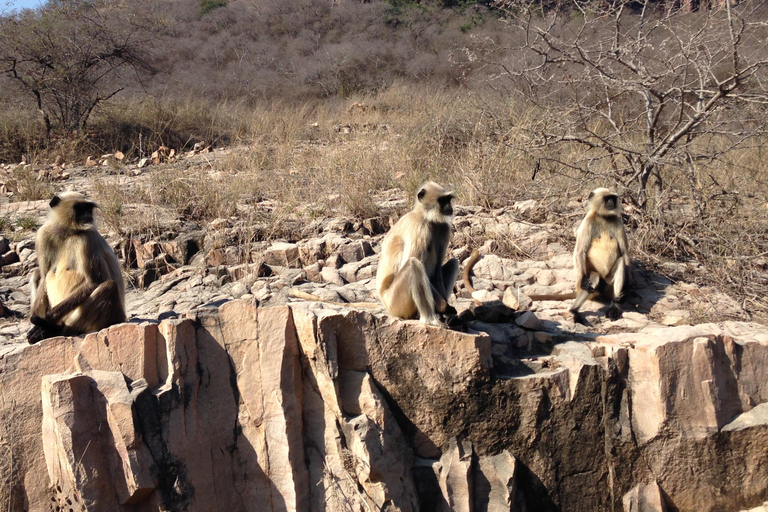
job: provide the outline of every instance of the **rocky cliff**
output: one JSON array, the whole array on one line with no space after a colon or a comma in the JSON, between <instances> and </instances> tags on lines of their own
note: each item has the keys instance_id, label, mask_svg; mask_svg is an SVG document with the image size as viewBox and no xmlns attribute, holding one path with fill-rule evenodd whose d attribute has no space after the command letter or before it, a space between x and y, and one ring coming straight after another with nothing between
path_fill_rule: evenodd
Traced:
<instances>
[{"instance_id":1,"label":"rocky cliff","mask_svg":"<svg viewBox=\"0 0 768 512\"><path fill-rule=\"evenodd\" d=\"M0 510L7 511L375 511L714 511L767 510L768 488L768 327L743 321L738 302L707 285L671 280L664 269L695 277L705 270L694 262L665 262L654 273L637 261L621 320L609 321L601 304L588 302L582 310L592 327L572 322L565 302L526 302L524 293L549 294L573 289L572 239L562 230L562 215L531 199L497 210L457 205L452 256L464 261L469 247L482 246L471 295L459 282L453 302L462 319L460 332L393 320L385 315L373 292L381 237L408 201L406 193L391 191L379 206L381 217L314 219L294 239L243 241L242 234L272 228L255 222L275 206L267 201L245 206L248 220L223 218L195 227L168 211L137 204L123 206L133 216L150 209L160 235L126 236L106 231L131 283L126 300L131 322L81 337L51 339L30 347L24 340L29 314L28 276L37 265L32 230L0 238ZM48 201L0 204L0 218L44 220ZM66 180L74 187L93 194L91 170L83 167ZM145 186L151 174L137 167L134 186ZM584 215L580 203L566 205L575 223ZM338 305L301 300L310 295Z\"/></svg>"},{"instance_id":2,"label":"rocky cliff","mask_svg":"<svg viewBox=\"0 0 768 512\"><path fill-rule=\"evenodd\" d=\"M399 321L366 310L299 302L280 307L257 308L252 301L235 300L162 321L126 323L83 337L49 339L35 346L13 344L0 347L0 411L2 500L13 511L261 511L436 510L473 511L721 511L759 507L768 497L768 333L763 325L733 322L673 327L647 327L636 332L541 344L539 352L510 361L489 334L458 332Z\"/></svg>"}]
</instances>

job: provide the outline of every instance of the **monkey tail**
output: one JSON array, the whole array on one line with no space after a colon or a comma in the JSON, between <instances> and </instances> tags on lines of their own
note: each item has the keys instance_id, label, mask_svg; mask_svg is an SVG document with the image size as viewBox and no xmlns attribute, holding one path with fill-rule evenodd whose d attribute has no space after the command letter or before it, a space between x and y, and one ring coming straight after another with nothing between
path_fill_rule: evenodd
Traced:
<instances>
[{"instance_id":1,"label":"monkey tail","mask_svg":"<svg viewBox=\"0 0 768 512\"><path fill-rule=\"evenodd\" d=\"M559 294L553 294L531 295L526 295L533 301L559 301L566 300L575 299L577 295L577 291L568 292Z\"/></svg>"},{"instance_id":2,"label":"monkey tail","mask_svg":"<svg viewBox=\"0 0 768 512\"><path fill-rule=\"evenodd\" d=\"M471 293L477 290L472 285L470 277L470 273L476 263L480 259L480 254L478 250L474 249L471 254L468 262L464 269L463 274L463 281L465 289Z\"/></svg>"},{"instance_id":3,"label":"monkey tail","mask_svg":"<svg viewBox=\"0 0 768 512\"><path fill-rule=\"evenodd\" d=\"M290 288L290 295L294 297L308 301L319 302L340 306L370 308L379 308L383 307L382 304L371 302L346 302L348 303L325 300L318 296L299 290L296 288Z\"/></svg>"}]
</instances>

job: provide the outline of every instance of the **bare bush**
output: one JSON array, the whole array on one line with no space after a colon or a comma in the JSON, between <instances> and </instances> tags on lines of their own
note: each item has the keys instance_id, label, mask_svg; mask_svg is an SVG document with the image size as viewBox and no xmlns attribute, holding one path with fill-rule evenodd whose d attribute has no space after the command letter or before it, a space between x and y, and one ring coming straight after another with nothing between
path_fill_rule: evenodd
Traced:
<instances>
[{"instance_id":1,"label":"bare bush","mask_svg":"<svg viewBox=\"0 0 768 512\"><path fill-rule=\"evenodd\" d=\"M577 171L585 179L614 182L629 192L629 198L641 209L647 208L647 186L652 177L659 192L665 179L685 176L698 209L702 208L703 190L697 171L723 159L726 154L754 143L766 133L765 107L768 103L768 28L765 9L760 2L749 2L733 8L727 1L724 7L689 13L667 8L664 3L646 0L639 2L620 1L608 4L596 12L584 12L575 19L557 11L542 14L540 4L515 5L509 20L517 41L506 47L492 46L478 57L480 62L499 67L499 76L512 81L519 98L536 111L541 120L528 131L528 145L549 167Z\"/></svg>"},{"instance_id":2,"label":"bare bush","mask_svg":"<svg viewBox=\"0 0 768 512\"><path fill-rule=\"evenodd\" d=\"M127 79L139 80L142 73L150 70L146 52L149 42L137 24L147 20L143 16L137 20L137 13L128 8L121 9L119 13L113 13L113 6L105 2L82 2L75 0L64 0L50 3L37 10L25 10L0 18L0 71L13 80L24 93L33 97L49 134L53 128L60 128L67 134L84 127L96 106L118 93Z\"/></svg>"}]
</instances>

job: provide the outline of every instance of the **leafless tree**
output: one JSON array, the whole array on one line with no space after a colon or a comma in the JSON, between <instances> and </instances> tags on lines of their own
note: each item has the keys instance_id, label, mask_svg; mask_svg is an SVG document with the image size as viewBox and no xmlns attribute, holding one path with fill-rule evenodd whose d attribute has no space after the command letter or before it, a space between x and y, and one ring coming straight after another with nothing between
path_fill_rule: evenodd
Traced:
<instances>
[{"instance_id":1,"label":"leafless tree","mask_svg":"<svg viewBox=\"0 0 768 512\"><path fill-rule=\"evenodd\" d=\"M601 177L622 185L639 208L645 209L648 201L647 188L652 177L660 190L663 171L686 174L697 206L701 207L693 170L699 161L709 162L764 135L768 110L768 10L763 2L748 2L734 7L729 2L715 2L692 13L650 0L574 3L582 11L575 16L558 9L547 12L539 2L523 3L513 0L497 4L509 13L508 20L517 39L514 44L491 46L488 51L474 55L478 62L498 68L495 79L512 80L517 94L542 114L537 125L524 127L529 145L541 150L542 159L556 166L574 168L588 176ZM580 151L563 151L577 146Z\"/></svg>"},{"instance_id":2,"label":"leafless tree","mask_svg":"<svg viewBox=\"0 0 768 512\"><path fill-rule=\"evenodd\" d=\"M38 10L26 10L0 17L0 70L20 87L21 91L33 98L42 117L49 135L54 128L62 129L66 134L85 127L89 117L98 105L121 91L127 80L140 80L143 73L151 71L147 52L151 45L146 19L130 2L67 0L53 0Z\"/></svg>"}]
</instances>

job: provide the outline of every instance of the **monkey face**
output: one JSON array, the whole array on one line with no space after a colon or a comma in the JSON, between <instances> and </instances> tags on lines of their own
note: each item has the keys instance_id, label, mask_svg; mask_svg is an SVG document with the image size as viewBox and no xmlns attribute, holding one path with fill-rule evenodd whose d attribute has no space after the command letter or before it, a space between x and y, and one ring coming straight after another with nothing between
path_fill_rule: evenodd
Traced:
<instances>
[{"instance_id":1,"label":"monkey face","mask_svg":"<svg viewBox=\"0 0 768 512\"><path fill-rule=\"evenodd\" d=\"M95 203L85 201L87 202L76 203L73 208L75 217L75 221L77 225L93 224L93 211L95 207Z\"/></svg>"},{"instance_id":2,"label":"monkey face","mask_svg":"<svg viewBox=\"0 0 768 512\"><path fill-rule=\"evenodd\" d=\"M619 195L613 191L607 188L599 188L594 190L590 193L588 198L590 210L596 212L601 215L615 216L621 213L621 201Z\"/></svg>"},{"instance_id":3,"label":"monkey face","mask_svg":"<svg viewBox=\"0 0 768 512\"><path fill-rule=\"evenodd\" d=\"M87 201L83 195L75 192L65 192L53 197L50 202L51 212L61 225L75 229L80 229L84 230L93 229L94 220L93 211L97 206L95 202Z\"/></svg>"},{"instance_id":4,"label":"monkey face","mask_svg":"<svg viewBox=\"0 0 768 512\"><path fill-rule=\"evenodd\" d=\"M441 212L444 216L449 217L453 216L453 211L451 202L453 198L452 193L447 195L443 196L438 199L438 204Z\"/></svg>"},{"instance_id":5,"label":"monkey face","mask_svg":"<svg viewBox=\"0 0 768 512\"><path fill-rule=\"evenodd\" d=\"M425 214L430 222L450 222L453 214L453 210L451 202L453 198L453 193L433 182L427 182L422 186L417 194L417 199L415 209L421 209Z\"/></svg>"}]
</instances>

